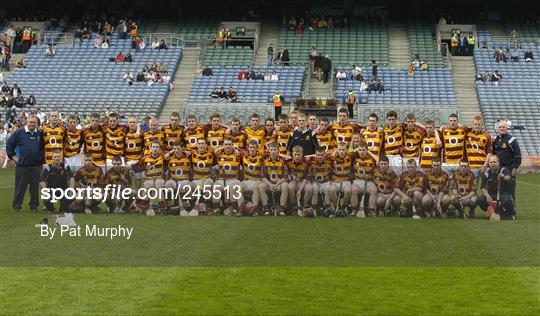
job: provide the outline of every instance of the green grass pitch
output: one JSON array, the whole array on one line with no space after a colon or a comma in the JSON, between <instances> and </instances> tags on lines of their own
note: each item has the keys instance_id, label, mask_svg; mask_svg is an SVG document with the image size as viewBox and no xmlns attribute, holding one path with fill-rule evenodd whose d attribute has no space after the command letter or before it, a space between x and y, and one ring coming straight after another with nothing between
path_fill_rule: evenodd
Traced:
<instances>
[{"instance_id":1,"label":"green grass pitch","mask_svg":"<svg viewBox=\"0 0 540 316\"><path fill-rule=\"evenodd\" d=\"M12 213L13 169L0 170L0 314L152 314L264 314L469 315L540 315L540 177L536 175L520 175L518 179L518 221L492 222L480 219L480 210L474 220L448 219L419 220L390 218L338 219L200 217L196 218L126 215L76 215L78 225L95 224L101 227L127 226L134 228L131 239L116 238L56 237L51 240L40 236L39 229L34 227L45 215L29 213L26 204L19 214Z\"/></svg>"}]
</instances>

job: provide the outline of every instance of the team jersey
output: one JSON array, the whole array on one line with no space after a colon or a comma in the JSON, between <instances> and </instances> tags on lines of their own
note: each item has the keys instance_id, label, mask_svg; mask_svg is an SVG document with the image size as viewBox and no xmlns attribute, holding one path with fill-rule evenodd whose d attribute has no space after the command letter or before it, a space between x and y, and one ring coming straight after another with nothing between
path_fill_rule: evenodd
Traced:
<instances>
[{"instance_id":1,"label":"team jersey","mask_svg":"<svg viewBox=\"0 0 540 316\"><path fill-rule=\"evenodd\" d=\"M410 130L406 128L403 129L403 138L401 150L401 156L404 158L415 158L419 157L421 147L422 139L425 134L425 130L416 126L414 129Z\"/></svg>"},{"instance_id":2,"label":"team jersey","mask_svg":"<svg viewBox=\"0 0 540 316\"><path fill-rule=\"evenodd\" d=\"M237 179L239 176L239 170L241 162L241 157L234 150L229 154L222 152L216 157L217 161L218 169L218 179Z\"/></svg>"},{"instance_id":3,"label":"team jersey","mask_svg":"<svg viewBox=\"0 0 540 316\"><path fill-rule=\"evenodd\" d=\"M417 171L413 177L407 170L406 172L402 173L400 177L398 186L403 193L406 193L406 191L412 188L419 188L423 191L425 190L426 184L426 177L424 173L420 171Z\"/></svg>"},{"instance_id":4,"label":"team jersey","mask_svg":"<svg viewBox=\"0 0 540 316\"><path fill-rule=\"evenodd\" d=\"M487 133L483 131L477 133L472 130L466 133L465 144L466 149L467 159L471 168L481 168L485 163L487 158L487 154L492 152L492 147L491 136Z\"/></svg>"},{"instance_id":5,"label":"team jersey","mask_svg":"<svg viewBox=\"0 0 540 316\"><path fill-rule=\"evenodd\" d=\"M443 158L445 163L450 164L457 164L463 159L465 150L465 140L466 130L460 127L453 129L446 127L442 129L442 140L444 152Z\"/></svg>"},{"instance_id":6,"label":"team jersey","mask_svg":"<svg viewBox=\"0 0 540 316\"><path fill-rule=\"evenodd\" d=\"M309 160L302 158L300 162L295 162L294 159L287 161L287 169L289 174L293 179L298 181L298 180L302 181L307 178L308 174L309 174L310 164Z\"/></svg>"},{"instance_id":7,"label":"team jersey","mask_svg":"<svg viewBox=\"0 0 540 316\"><path fill-rule=\"evenodd\" d=\"M252 128L248 126L243 128L243 131L246 133L247 137L246 143L250 143L248 142L252 139L258 140L257 141L259 145L259 150L261 153L265 151L265 145L264 141L265 137L265 130L262 128L256 129L252 129Z\"/></svg>"},{"instance_id":8,"label":"team jersey","mask_svg":"<svg viewBox=\"0 0 540 316\"><path fill-rule=\"evenodd\" d=\"M243 180L253 180L260 181L262 178L262 169L264 157L259 153L253 156L248 153L242 154L242 160Z\"/></svg>"},{"instance_id":9,"label":"team jersey","mask_svg":"<svg viewBox=\"0 0 540 316\"><path fill-rule=\"evenodd\" d=\"M184 129L184 133L183 136L185 144L186 144L187 150L196 150L197 146L197 141L200 139L206 140L206 134L207 130L205 125L198 125L193 129Z\"/></svg>"},{"instance_id":10,"label":"team jersey","mask_svg":"<svg viewBox=\"0 0 540 316\"><path fill-rule=\"evenodd\" d=\"M355 154L350 153L346 153L345 157L341 158L336 154L335 156L330 156L332 161L332 182L342 182L347 181L350 179L354 161Z\"/></svg>"},{"instance_id":11,"label":"team jersey","mask_svg":"<svg viewBox=\"0 0 540 316\"><path fill-rule=\"evenodd\" d=\"M172 154L167 162L167 168L169 180L170 179L175 181L190 180L191 168L192 163L191 161L191 157L184 154L183 153L179 159L176 154Z\"/></svg>"},{"instance_id":12,"label":"team jersey","mask_svg":"<svg viewBox=\"0 0 540 316\"><path fill-rule=\"evenodd\" d=\"M265 128L265 138L264 136L265 151L268 150L268 144L272 143L277 141L277 135L272 131L273 132L268 132Z\"/></svg>"},{"instance_id":13,"label":"team jersey","mask_svg":"<svg viewBox=\"0 0 540 316\"><path fill-rule=\"evenodd\" d=\"M385 173L379 168L375 168L373 171L373 181L378 189L379 193L388 194L393 192L396 185L398 185L399 179L395 172L391 168Z\"/></svg>"},{"instance_id":14,"label":"team jersey","mask_svg":"<svg viewBox=\"0 0 540 316\"><path fill-rule=\"evenodd\" d=\"M431 171L426 174L427 184L431 193L435 194L440 192L447 193L448 191L448 185L449 179L448 174L444 171L441 170L441 172L439 175L435 175L435 174L432 169Z\"/></svg>"},{"instance_id":15,"label":"team jersey","mask_svg":"<svg viewBox=\"0 0 540 316\"><path fill-rule=\"evenodd\" d=\"M334 140L333 145L334 143L334 147L337 147L337 143L344 142L348 144L351 142L353 133L361 128L357 125L347 124L343 126L338 123L333 123L329 128L329 129L332 133L333 138Z\"/></svg>"},{"instance_id":16,"label":"team jersey","mask_svg":"<svg viewBox=\"0 0 540 316\"><path fill-rule=\"evenodd\" d=\"M179 125L178 125L174 128L172 128L171 124L167 124L162 127L161 132L163 133L164 137L163 141L164 149L167 151L171 151L175 142L179 142L182 140L182 136L184 128L183 126Z\"/></svg>"},{"instance_id":17,"label":"team jersey","mask_svg":"<svg viewBox=\"0 0 540 316\"><path fill-rule=\"evenodd\" d=\"M287 146L290 136L291 138L292 133L292 129L288 128L288 129L284 131L280 129L277 130L277 133L276 140L278 144L280 154L284 155L287 154Z\"/></svg>"},{"instance_id":18,"label":"team jersey","mask_svg":"<svg viewBox=\"0 0 540 316\"><path fill-rule=\"evenodd\" d=\"M476 178L473 172L469 170L464 176L458 169L453 174L452 182L454 187L461 196L465 196L471 192L475 192L477 186L476 182Z\"/></svg>"},{"instance_id":19,"label":"team jersey","mask_svg":"<svg viewBox=\"0 0 540 316\"><path fill-rule=\"evenodd\" d=\"M64 157L71 157L76 155L80 153L83 141L82 136L82 130L78 129L74 131L70 130L71 129L66 129L64 141L64 150L63 148Z\"/></svg>"},{"instance_id":20,"label":"team jersey","mask_svg":"<svg viewBox=\"0 0 540 316\"><path fill-rule=\"evenodd\" d=\"M135 168L138 171L145 171L144 176L145 180L152 180L163 179L164 171L164 160L163 155L159 154L159 155L155 157L151 155L145 155L141 157L138 163Z\"/></svg>"},{"instance_id":21,"label":"team jersey","mask_svg":"<svg viewBox=\"0 0 540 316\"><path fill-rule=\"evenodd\" d=\"M84 166L76 171L74 178L76 182L85 187L101 187L102 183L102 179L103 173L100 167L94 165L91 167Z\"/></svg>"},{"instance_id":22,"label":"team jersey","mask_svg":"<svg viewBox=\"0 0 540 316\"><path fill-rule=\"evenodd\" d=\"M420 155L420 167L424 170L431 170L432 160L440 157L439 154L439 149L436 144L436 139L435 134L429 136L426 134L423 138L420 146L421 150ZM438 133L435 130L434 133Z\"/></svg>"},{"instance_id":23,"label":"team jersey","mask_svg":"<svg viewBox=\"0 0 540 316\"><path fill-rule=\"evenodd\" d=\"M383 127L383 134L384 151L386 155L399 155L401 149L403 137L403 125L398 124L392 129L388 124Z\"/></svg>"},{"instance_id":24,"label":"team jersey","mask_svg":"<svg viewBox=\"0 0 540 316\"><path fill-rule=\"evenodd\" d=\"M211 149L214 150L223 145L224 135L225 137L225 131L226 129L222 127L218 127L217 129L209 128L207 132L206 141Z\"/></svg>"},{"instance_id":25,"label":"team jersey","mask_svg":"<svg viewBox=\"0 0 540 316\"><path fill-rule=\"evenodd\" d=\"M143 137L142 133L132 132L128 130L125 135L124 142L124 149L125 159L133 161L138 160L142 157L143 153L143 149L144 145Z\"/></svg>"},{"instance_id":26,"label":"team jersey","mask_svg":"<svg viewBox=\"0 0 540 316\"><path fill-rule=\"evenodd\" d=\"M368 151L375 155L376 157L380 157L381 152L383 144L383 138L384 134L381 132L379 128L375 129L377 130L372 131L368 129L363 130L362 133L362 138L364 142L368 145Z\"/></svg>"},{"instance_id":27,"label":"team jersey","mask_svg":"<svg viewBox=\"0 0 540 316\"><path fill-rule=\"evenodd\" d=\"M334 144L333 135L329 128L324 133L320 132L316 134L317 139L317 143L318 141L320 147L324 148L326 153L330 153L334 151L335 147Z\"/></svg>"},{"instance_id":28,"label":"team jersey","mask_svg":"<svg viewBox=\"0 0 540 316\"><path fill-rule=\"evenodd\" d=\"M233 140L233 144L236 148L243 149L247 148L247 144L246 139L247 141L247 136L245 133L241 132L237 133L239 134L235 134L229 133L230 134L225 134L225 137L231 138Z\"/></svg>"},{"instance_id":29,"label":"team jersey","mask_svg":"<svg viewBox=\"0 0 540 316\"><path fill-rule=\"evenodd\" d=\"M150 131L147 131L143 133L144 150L143 154L146 155L150 155L151 153L151 146L152 142L157 141L159 142L160 146L160 148L164 148L164 134L160 131L158 131L154 133Z\"/></svg>"},{"instance_id":30,"label":"team jersey","mask_svg":"<svg viewBox=\"0 0 540 316\"><path fill-rule=\"evenodd\" d=\"M200 180L207 179L211 178L212 174L212 169L215 163L214 153L210 152L202 153L195 151L192 154L192 160L193 180Z\"/></svg>"},{"instance_id":31,"label":"team jersey","mask_svg":"<svg viewBox=\"0 0 540 316\"><path fill-rule=\"evenodd\" d=\"M64 146L65 129L63 125L57 124L54 128L47 124L43 128L43 137L45 153L45 164L52 164L52 155L53 151L58 150L62 151Z\"/></svg>"},{"instance_id":32,"label":"team jersey","mask_svg":"<svg viewBox=\"0 0 540 316\"><path fill-rule=\"evenodd\" d=\"M368 180L372 180L373 173L374 167L375 169L376 162L372 157L368 155L364 158L361 158L358 154L355 159L354 168L354 179Z\"/></svg>"},{"instance_id":33,"label":"team jersey","mask_svg":"<svg viewBox=\"0 0 540 316\"><path fill-rule=\"evenodd\" d=\"M104 128L105 137L106 143L106 158L111 159L116 156L124 156L124 141L126 132L125 127L121 126L117 126L117 127L113 129L109 127Z\"/></svg>"},{"instance_id":34,"label":"team jersey","mask_svg":"<svg viewBox=\"0 0 540 316\"><path fill-rule=\"evenodd\" d=\"M91 153L95 163L99 165L104 165L105 161L105 135L101 127L94 131L91 127L83 132L84 144L84 153Z\"/></svg>"},{"instance_id":35,"label":"team jersey","mask_svg":"<svg viewBox=\"0 0 540 316\"><path fill-rule=\"evenodd\" d=\"M331 172L332 168L332 161L329 157L325 157L321 162L317 161L316 157L311 157L310 162L311 167L310 172L308 178L312 181L320 183L324 183L330 181Z\"/></svg>"},{"instance_id":36,"label":"team jersey","mask_svg":"<svg viewBox=\"0 0 540 316\"><path fill-rule=\"evenodd\" d=\"M120 167L120 170L115 170L114 168L110 168L105 174L103 180L104 184L115 184L120 185L129 186L131 182L131 178L130 169L125 167Z\"/></svg>"},{"instance_id":37,"label":"team jersey","mask_svg":"<svg viewBox=\"0 0 540 316\"><path fill-rule=\"evenodd\" d=\"M280 179L284 179L287 176L286 163L280 156L275 160L269 157L263 160L263 177L269 180L273 184L277 183Z\"/></svg>"}]
</instances>

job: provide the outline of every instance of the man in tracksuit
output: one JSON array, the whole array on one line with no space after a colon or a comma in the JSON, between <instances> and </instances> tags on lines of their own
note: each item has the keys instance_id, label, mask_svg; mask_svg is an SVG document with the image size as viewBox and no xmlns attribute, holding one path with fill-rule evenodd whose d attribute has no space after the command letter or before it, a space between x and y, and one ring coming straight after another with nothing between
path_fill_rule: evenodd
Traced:
<instances>
[{"instance_id":1,"label":"man in tracksuit","mask_svg":"<svg viewBox=\"0 0 540 316\"><path fill-rule=\"evenodd\" d=\"M515 196L516 178L517 172L522 160L520 148L516 138L508 133L508 125L506 121L502 120L497 123L497 130L498 134L493 143L493 154L498 156L500 159L500 163L501 167L504 167L510 171L511 175L510 186L510 190L515 208Z\"/></svg>"}]
</instances>

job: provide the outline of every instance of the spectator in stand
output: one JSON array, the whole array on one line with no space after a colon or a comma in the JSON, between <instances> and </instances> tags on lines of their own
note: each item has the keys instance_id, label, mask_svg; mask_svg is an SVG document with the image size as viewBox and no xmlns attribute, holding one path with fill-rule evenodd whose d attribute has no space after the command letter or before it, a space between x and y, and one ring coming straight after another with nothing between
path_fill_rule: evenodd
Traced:
<instances>
[{"instance_id":1,"label":"spectator in stand","mask_svg":"<svg viewBox=\"0 0 540 316\"><path fill-rule=\"evenodd\" d=\"M10 89L11 95L14 98L16 98L22 95L21 89L19 88L17 84L14 84L12 88Z\"/></svg>"},{"instance_id":2,"label":"spectator in stand","mask_svg":"<svg viewBox=\"0 0 540 316\"><path fill-rule=\"evenodd\" d=\"M10 66L9 62L11 58L11 51L9 47L5 45L3 45L2 49L1 47L0 62L0 70L4 70L8 72L10 71Z\"/></svg>"},{"instance_id":3,"label":"spectator in stand","mask_svg":"<svg viewBox=\"0 0 540 316\"><path fill-rule=\"evenodd\" d=\"M463 33L461 33L460 36L460 45L459 47L460 55L464 55L462 56L468 55L468 45L469 47L467 36Z\"/></svg>"},{"instance_id":4,"label":"spectator in stand","mask_svg":"<svg viewBox=\"0 0 540 316\"><path fill-rule=\"evenodd\" d=\"M131 72L132 71L128 71L124 74L123 79L124 81L128 83L128 85L130 85L131 87L133 80L133 76Z\"/></svg>"},{"instance_id":5,"label":"spectator in stand","mask_svg":"<svg viewBox=\"0 0 540 316\"><path fill-rule=\"evenodd\" d=\"M125 55L121 52L120 52L116 55L115 60L115 62L124 62L125 60Z\"/></svg>"},{"instance_id":6,"label":"spectator in stand","mask_svg":"<svg viewBox=\"0 0 540 316\"><path fill-rule=\"evenodd\" d=\"M427 59L423 59L420 64L422 70L425 71L429 70L429 64Z\"/></svg>"},{"instance_id":7,"label":"spectator in stand","mask_svg":"<svg viewBox=\"0 0 540 316\"><path fill-rule=\"evenodd\" d=\"M420 66L420 59L419 54L415 54L415 56L412 60L411 62L414 66L415 68L419 68Z\"/></svg>"},{"instance_id":8,"label":"spectator in stand","mask_svg":"<svg viewBox=\"0 0 540 316\"><path fill-rule=\"evenodd\" d=\"M376 91L380 92L378 93L380 94L385 91L385 89L383 81L377 81L376 86Z\"/></svg>"},{"instance_id":9,"label":"spectator in stand","mask_svg":"<svg viewBox=\"0 0 540 316\"><path fill-rule=\"evenodd\" d=\"M103 44L103 39L99 35L95 38L94 43L94 48L101 48L102 42Z\"/></svg>"},{"instance_id":10,"label":"spectator in stand","mask_svg":"<svg viewBox=\"0 0 540 316\"><path fill-rule=\"evenodd\" d=\"M143 71L139 71L137 74L136 78L136 82L138 83L142 83L145 82L145 76Z\"/></svg>"},{"instance_id":11,"label":"spectator in stand","mask_svg":"<svg viewBox=\"0 0 540 316\"><path fill-rule=\"evenodd\" d=\"M368 89L369 85L369 84L367 80L365 80L361 82L360 87L360 91L364 91Z\"/></svg>"},{"instance_id":12,"label":"spectator in stand","mask_svg":"<svg viewBox=\"0 0 540 316\"><path fill-rule=\"evenodd\" d=\"M220 89L220 92L218 98L219 101L226 101L228 97L228 95L226 91L225 92L223 85Z\"/></svg>"},{"instance_id":13,"label":"spectator in stand","mask_svg":"<svg viewBox=\"0 0 540 316\"><path fill-rule=\"evenodd\" d=\"M166 73L167 71L167 65L162 59L158 65L157 64L156 70L157 72L162 73Z\"/></svg>"},{"instance_id":14,"label":"spectator in stand","mask_svg":"<svg viewBox=\"0 0 540 316\"><path fill-rule=\"evenodd\" d=\"M273 81L278 81L279 79L279 77L277 73L275 72L274 71L271 75L271 76L270 80Z\"/></svg>"},{"instance_id":15,"label":"spectator in stand","mask_svg":"<svg viewBox=\"0 0 540 316\"><path fill-rule=\"evenodd\" d=\"M45 51L45 56L48 57L53 57L55 55L55 51L52 45L50 44L49 44Z\"/></svg>"},{"instance_id":16,"label":"spectator in stand","mask_svg":"<svg viewBox=\"0 0 540 316\"><path fill-rule=\"evenodd\" d=\"M77 43L78 41L79 46L81 46L82 40L82 31L79 27L76 32L74 34L74 39L75 39Z\"/></svg>"},{"instance_id":17,"label":"spectator in stand","mask_svg":"<svg viewBox=\"0 0 540 316\"><path fill-rule=\"evenodd\" d=\"M153 49L159 49L159 41L156 39L152 42L151 47Z\"/></svg>"},{"instance_id":18,"label":"spectator in stand","mask_svg":"<svg viewBox=\"0 0 540 316\"><path fill-rule=\"evenodd\" d=\"M336 74L336 79L339 80L346 80L347 78L346 72L343 70L338 70Z\"/></svg>"},{"instance_id":19,"label":"spectator in stand","mask_svg":"<svg viewBox=\"0 0 540 316\"><path fill-rule=\"evenodd\" d=\"M204 67L204 68L202 72L202 75L205 76L213 76L213 73L211 68L202 66Z\"/></svg>"},{"instance_id":20,"label":"spectator in stand","mask_svg":"<svg viewBox=\"0 0 540 316\"><path fill-rule=\"evenodd\" d=\"M247 80L248 78L248 72L243 70L243 68L241 68L237 76L237 80Z\"/></svg>"},{"instance_id":21,"label":"spectator in stand","mask_svg":"<svg viewBox=\"0 0 540 316\"><path fill-rule=\"evenodd\" d=\"M264 73L263 76L263 80L266 81L270 81L271 79L271 73L267 72L268 73Z\"/></svg>"},{"instance_id":22,"label":"spectator in stand","mask_svg":"<svg viewBox=\"0 0 540 316\"><path fill-rule=\"evenodd\" d=\"M290 60L289 56L289 52L287 48L285 47L284 47L281 53L281 61L283 66L289 66L289 62Z\"/></svg>"},{"instance_id":23,"label":"spectator in stand","mask_svg":"<svg viewBox=\"0 0 540 316\"><path fill-rule=\"evenodd\" d=\"M125 56L125 62L131 62L129 63L133 62L133 58L131 54L131 53L128 52Z\"/></svg>"},{"instance_id":24,"label":"spectator in stand","mask_svg":"<svg viewBox=\"0 0 540 316\"><path fill-rule=\"evenodd\" d=\"M498 71L499 70L495 70L495 71L491 76L491 81L496 83L494 84L497 86L498 86L503 77Z\"/></svg>"},{"instance_id":25,"label":"spectator in stand","mask_svg":"<svg viewBox=\"0 0 540 316\"><path fill-rule=\"evenodd\" d=\"M475 77L475 83L476 81L480 81L484 82L484 77L480 71L477 71Z\"/></svg>"},{"instance_id":26,"label":"spectator in stand","mask_svg":"<svg viewBox=\"0 0 540 316\"><path fill-rule=\"evenodd\" d=\"M122 20L121 20L117 28L119 35L120 39L126 39L127 37L128 31L128 27L126 21Z\"/></svg>"},{"instance_id":27,"label":"spectator in stand","mask_svg":"<svg viewBox=\"0 0 540 316\"><path fill-rule=\"evenodd\" d=\"M9 50L13 50L13 47L16 36L17 35L14 26L10 25L6 31L6 45L11 49Z\"/></svg>"},{"instance_id":28,"label":"spectator in stand","mask_svg":"<svg viewBox=\"0 0 540 316\"><path fill-rule=\"evenodd\" d=\"M26 68L26 63L24 59L22 58L21 58L17 60L15 66L17 67L15 68L19 68L23 69Z\"/></svg>"},{"instance_id":29,"label":"spectator in stand","mask_svg":"<svg viewBox=\"0 0 540 316\"><path fill-rule=\"evenodd\" d=\"M526 62L530 62L533 61L534 58L533 53L531 50L529 50L525 52L524 58Z\"/></svg>"},{"instance_id":30,"label":"spectator in stand","mask_svg":"<svg viewBox=\"0 0 540 316\"><path fill-rule=\"evenodd\" d=\"M256 80L257 75L255 74L254 70L250 68L250 70L248 72L248 79L255 80Z\"/></svg>"},{"instance_id":31,"label":"spectator in stand","mask_svg":"<svg viewBox=\"0 0 540 316\"><path fill-rule=\"evenodd\" d=\"M321 62L321 66L323 73L323 81L325 85L328 82L329 78L329 74L332 68L332 63L328 55L327 54Z\"/></svg>"},{"instance_id":32,"label":"spectator in stand","mask_svg":"<svg viewBox=\"0 0 540 316\"><path fill-rule=\"evenodd\" d=\"M354 64L351 67L351 80L362 81L363 81L363 75L361 67L358 66Z\"/></svg>"},{"instance_id":33,"label":"spectator in stand","mask_svg":"<svg viewBox=\"0 0 540 316\"><path fill-rule=\"evenodd\" d=\"M513 48L511 52L511 61L513 62L517 62L519 61L519 57L520 53L519 49L515 48Z\"/></svg>"},{"instance_id":34,"label":"spectator in stand","mask_svg":"<svg viewBox=\"0 0 540 316\"><path fill-rule=\"evenodd\" d=\"M230 102L237 102L237 93L235 89L232 88L234 87L230 87L228 92L227 95L227 100Z\"/></svg>"},{"instance_id":35,"label":"spectator in stand","mask_svg":"<svg viewBox=\"0 0 540 316\"><path fill-rule=\"evenodd\" d=\"M166 49L168 49L167 43L166 45L164 38L163 40L162 38L158 47L159 50Z\"/></svg>"},{"instance_id":36,"label":"spectator in stand","mask_svg":"<svg viewBox=\"0 0 540 316\"><path fill-rule=\"evenodd\" d=\"M267 65L268 67L272 66L272 62L274 57L274 52L273 43L270 43L267 49Z\"/></svg>"},{"instance_id":37,"label":"spectator in stand","mask_svg":"<svg viewBox=\"0 0 540 316\"><path fill-rule=\"evenodd\" d=\"M211 93L210 96L215 99L218 99L220 97L221 93L221 88L220 90L217 86Z\"/></svg>"},{"instance_id":38,"label":"spectator in stand","mask_svg":"<svg viewBox=\"0 0 540 316\"><path fill-rule=\"evenodd\" d=\"M87 27L84 27L81 33L81 41L84 40L88 40L89 42L91 35L91 34Z\"/></svg>"},{"instance_id":39,"label":"spectator in stand","mask_svg":"<svg viewBox=\"0 0 540 316\"><path fill-rule=\"evenodd\" d=\"M102 45L101 43L101 48L105 48L105 49L109 48L110 44L110 41L108 37L104 37L106 38L104 39Z\"/></svg>"},{"instance_id":40,"label":"spectator in stand","mask_svg":"<svg viewBox=\"0 0 540 316\"><path fill-rule=\"evenodd\" d=\"M378 69L376 68L378 68L375 60L372 60L372 80L376 80L377 76Z\"/></svg>"}]
</instances>

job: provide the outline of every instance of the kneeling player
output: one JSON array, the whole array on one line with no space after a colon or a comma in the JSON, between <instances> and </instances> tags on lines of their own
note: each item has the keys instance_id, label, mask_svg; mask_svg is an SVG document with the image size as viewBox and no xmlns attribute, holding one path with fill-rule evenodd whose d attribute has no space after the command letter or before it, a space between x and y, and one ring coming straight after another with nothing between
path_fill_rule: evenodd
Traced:
<instances>
[{"instance_id":1,"label":"kneeling player","mask_svg":"<svg viewBox=\"0 0 540 316\"><path fill-rule=\"evenodd\" d=\"M261 200L263 207L265 210L264 214L267 215L275 214L273 215L285 216L284 207L286 205L288 196L288 185L286 181L288 176L284 159L279 156L279 147L277 143L271 143L268 145L269 151L269 157L264 160L262 170L263 175L260 193L265 192L261 196ZM268 197L267 193L271 193L273 211L268 207ZM278 201L276 201L275 195L276 191L281 193Z\"/></svg>"},{"instance_id":2,"label":"kneeling player","mask_svg":"<svg viewBox=\"0 0 540 316\"><path fill-rule=\"evenodd\" d=\"M81 188L89 188L92 190L86 190L96 192L101 191L103 173L101 168L95 164L92 153L84 153L84 166L76 171L74 178L75 178L75 186ZM96 213L99 212L99 208L100 200L94 200L91 196L85 195L83 199L74 201L70 206L71 211L75 212L84 210L88 214Z\"/></svg>"},{"instance_id":3,"label":"kneeling player","mask_svg":"<svg viewBox=\"0 0 540 316\"><path fill-rule=\"evenodd\" d=\"M66 165L62 162L62 154L60 150L54 150L51 157L52 163L45 166L41 175L40 186L42 190L45 188L66 190L69 187L74 187L74 180L70 166ZM63 213L67 211L71 201L64 197L61 198L59 211ZM44 202L46 211L51 212L55 211L54 205L50 201L46 200Z\"/></svg>"},{"instance_id":4,"label":"kneeling player","mask_svg":"<svg viewBox=\"0 0 540 316\"><path fill-rule=\"evenodd\" d=\"M213 173L213 167L215 163L215 158L213 153L208 150L208 146L203 138L197 140L197 148L191 153L193 176L193 181L190 183L192 199L195 198L194 205L194 209L190 212L189 216L205 215L209 215L214 214L211 193L209 197L205 192L212 192L213 183L212 179ZM219 213L219 209L215 209L215 214ZM200 202L202 198L204 202Z\"/></svg>"},{"instance_id":5,"label":"kneeling player","mask_svg":"<svg viewBox=\"0 0 540 316\"><path fill-rule=\"evenodd\" d=\"M244 196L250 194L252 195L251 199L254 209L243 214L255 216L259 215L262 211L259 205L260 196L266 194L263 189L261 193L262 166L264 158L258 151L259 146L257 140L251 139L248 144L248 148L247 152L243 152L241 156L242 162L243 180L241 183L242 192L241 199L241 206L244 202Z\"/></svg>"},{"instance_id":6,"label":"kneeling player","mask_svg":"<svg viewBox=\"0 0 540 316\"><path fill-rule=\"evenodd\" d=\"M399 210L401 203L401 198L395 191L395 187L399 179L394 170L390 166L388 157L384 156L379 159L379 167L374 169L373 174L373 179L374 183L377 188L377 211L383 211L385 215L395 215L399 217Z\"/></svg>"},{"instance_id":7,"label":"kneeling player","mask_svg":"<svg viewBox=\"0 0 540 316\"><path fill-rule=\"evenodd\" d=\"M354 155L348 152L348 145L344 142L338 143L336 152L330 156L332 160L332 183L330 187L330 191L331 201L335 204L334 211L336 212L335 216L340 216L344 215L343 210L343 206L348 204L352 192L351 185L351 172L353 167Z\"/></svg>"},{"instance_id":8,"label":"kneeling player","mask_svg":"<svg viewBox=\"0 0 540 316\"><path fill-rule=\"evenodd\" d=\"M300 146L294 146L292 149L292 158L287 163L287 169L289 174L288 191L288 197L289 203L292 207L291 215L296 215L303 216L302 209L304 205L308 205L311 199L312 191L311 185L307 179L310 167L308 162L303 155L303 148ZM302 193L304 193L304 198L302 202Z\"/></svg>"},{"instance_id":9,"label":"kneeling player","mask_svg":"<svg viewBox=\"0 0 540 316\"><path fill-rule=\"evenodd\" d=\"M467 160L460 160L459 169L453 173L452 184L453 188L457 191L451 197L451 204L459 213L460 217L466 218L465 212L465 208L469 207L468 217L473 218L474 216L474 210L477 206L476 183L476 178L474 173L469 168L469 164Z\"/></svg>"},{"instance_id":10,"label":"kneeling player","mask_svg":"<svg viewBox=\"0 0 540 316\"><path fill-rule=\"evenodd\" d=\"M424 195L426 179L425 178L425 174L417 169L417 165L415 159L409 159L406 163L406 167L407 171L401 174L398 188L396 188L396 193L401 196L402 203L408 212L412 212L412 219L420 219L417 210L421 211L422 201Z\"/></svg>"},{"instance_id":11,"label":"kneeling player","mask_svg":"<svg viewBox=\"0 0 540 316\"><path fill-rule=\"evenodd\" d=\"M218 168L217 173L217 179L214 184L214 190L212 191L214 204L219 206L220 199L223 203L224 210L223 215L232 215L241 216L242 214L239 210L239 204L241 201L235 193L240 191L239 170L241 159L237 151L234 150L232 138L225 137L223 144L223 150L216 153L217 164Z\"/></svg>"},{"instance_id":12,"label":"kneeling player","mask_svg":"<svg viewBox=\"0 0 540 316\"><path fill-rule=\"evenodd\" d=\"M367 195L369 195L368 206L368 216L376 216L375 210L376 208L377 189L372 181L373 171L377 163L377 158L368 151L368 147L366 143L362 141L360 141L357 146L356 156L354 166L354 179L352 184L351 207L351 216L357 215L362 218L365 217L364 204ZM362 194L362 198L359 205L358 194Z\"/></svg>"},{"instance_id":13,"label":"kneeling player","mask_svg":"<svg viewBox=\"0 0 540 316\"><path fill-rule=\"evenodd\" d=\"M179 193L178 200L173 201L173 208L178 207L175 212L174 208L173 213L179 214L182 216L187 216L188 212L189 206L184 205L184 196L189 189L191 170L191 159L190 154L187 150L186 152L184 143L177 141L173 143L173 151L166 154L165 153L164 158L167 162L167 177L168 179L165 183L165 187ZM175 197L167 197L171 199Z\"/></svg>"},{"instance_id":14,"label":"kneeling player","mask_svg":"<svg viewBox=\"0 0 540 316\"><path fill-rule=\"evenodd\" d=\"M432 161L432 167L430 172L426 175L427 185L426 193L423 197L422 202L422 208L426 217L435 217L438 213L441 217L445 218L450 202L450 198L448 194L448 186L449 178L446 172L442 170L440 160L436 159Z\"/></svg>"},{"instance_id":15,"label":"kneeling player","mask_svg":"<svg viewBox=\"0 0 540 316\"><path fill-rule=\"evenodd\" d=\"M113 187L116 192L121 192L125 189L130 188L131 184L131 178L130 169L122 166L122 159L118 156L114 156L111 161L112 167L105 173L103 182L106 188L108 184ZM106 204L108 208L109 213L124 213L128 211L131 204L131 198L124 200L116 194L107 197Z\"/></svg>"},{"instance_id":16,"label":"kneeling player","mask_svg":"<svg viewBox=\"0 0 540 316\"><path fill-rule=\"evenodd\" d=\"M150 154L142 156L137 165L133 165L132 167L137 172L144 171L143 186L145 190L144 194L140 195L137 207L138 212L146 212L147 215L154 215L157 207L155 202L157 201L159 206L159 211L163 212L167 212L165 202L160 199L164 198L159 194L148 194L154 190L160 193L162 188L164 188L164 162L160 143L157 139L151 142L150 149ZM152 195L153 196L154 204L150 202Z\"/></svg>"}]
</instances>

